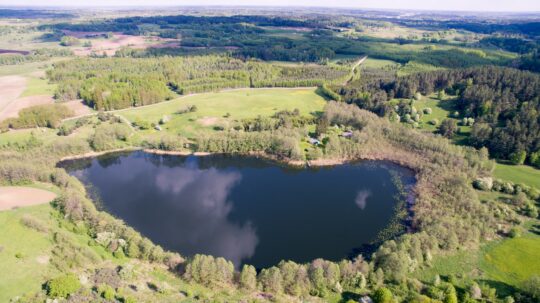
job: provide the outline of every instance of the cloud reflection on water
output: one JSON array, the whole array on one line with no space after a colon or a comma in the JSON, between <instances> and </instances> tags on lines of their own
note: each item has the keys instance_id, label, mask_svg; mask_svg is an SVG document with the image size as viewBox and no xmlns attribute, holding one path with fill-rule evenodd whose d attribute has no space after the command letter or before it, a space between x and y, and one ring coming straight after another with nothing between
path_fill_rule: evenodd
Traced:
<instances>
[{"instance_id":1,"label":"cloud reflection on water","mask_svg":"<svg viewBox=\"0 0 540 303\"><path fill-rule=\"evenodd\" d=\"M358 191L355 199L355 203L360 209L364 210L367 205L367 199L371 196L371 192L372 191L363 189Z\"/></svg>"},{"instance_id":2,"label":"cloud reflection on water","mask_svg":"<svg viewBox=\"0 0 540 303\"><path fill-rule=\"evenodd\" d=\"M156 175L155 182L158 188L162 191L172 193L175 198L168 201L175 210L182 222L178 222L184 231L189 230L190 232L178 235L178 239L175 239L179 246L197 247L198 251L213 255L222 256L230 260L238 267L243 260L252 257L255 252L258 240L255 229L249 221L242 225L230 221L228 217L232 209L232 204L227 199L232 189L241 181L242 177L240 173L234 172L219 171L214 168L203 170L193 166L166 168L162 168Z\"/></svg>"}]
</instances>

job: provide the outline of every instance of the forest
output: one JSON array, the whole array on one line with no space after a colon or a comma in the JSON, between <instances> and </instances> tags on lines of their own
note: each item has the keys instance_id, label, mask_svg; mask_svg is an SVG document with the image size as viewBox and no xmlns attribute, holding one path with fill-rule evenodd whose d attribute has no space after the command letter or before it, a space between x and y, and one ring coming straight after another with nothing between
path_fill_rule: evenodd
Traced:
<instances>
[{"instance_id":1,"label":"forest","mask_svg":"<svg viewBox=\"0 0 540 303\"><path fill-rule=\"evenodd\" d=\"M177 94L186 95L190 94L236 88L285 87L302 87L319 86L325 83L336 83L345 81L350 75L350 67L334 65L315 65L279 66L257 61L245 61L227 56L205 56L170 58L99 58L81 59L55 64L55 68L48 72L48 78L59 85L55 93L57 100L68 100L80 97L90 106L98 110L111 110L152 104L173 98Z\"/></svg>"},{"instance_id":2,"label":"forest","mask_svg":"<svg viewBox=\"0 0 540 303\"><path fill-rule=\"evenodd\" d=\"M356 104L360 107L388 116L394 115L395 110L389 101L395 98L402 99L413 99L416 93L427 95L442 91L447 94L455 97L457 106L464 116L476 119L470 138L471 144L479 148L484 146L488 148L493 156L506 159L517 153L533 154L540 149L540 122L539 109L540 77L536 74L520 71L515 69L492 67L482 67L477 68L420 73L403 77L384 79L377 77L362 79L338 90L346 102Z\"/></svg>"}]
</instances>

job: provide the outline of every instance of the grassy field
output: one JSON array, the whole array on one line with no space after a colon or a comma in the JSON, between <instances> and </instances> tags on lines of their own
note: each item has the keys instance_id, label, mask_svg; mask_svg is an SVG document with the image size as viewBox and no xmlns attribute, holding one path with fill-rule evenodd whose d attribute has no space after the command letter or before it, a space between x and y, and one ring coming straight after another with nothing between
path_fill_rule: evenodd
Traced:
<instances>
[{"instance_id":1,"label":"grassy field","mask_svg":"<svg viewBox=\"0 0 540 303\"><path fill-rule=\"evenodd\" d=\"M362 68L381 69L398 66L399 65L397 62L390 60L376 59L372 58L368 58L363 62L361 66Z\"/></svg>"},{"instance_id":2,"label":"grassy field","mask_svg":"<svg viewBox=\"0 0 540 303\"><path fill-rule=\"evenodd\" d=\"M540 189L540 170L534 168L530 166L522 165L517 166L515 165L510 165L499 163L497 163L494 175L497 178L514 182L515 183L522 183L526 185L532 186Z\"/></svg>"},{"instance_id":3,"label":"grassy field","mask_svg":"<svg viewBox=\"0 0 540 303\"><path fill-rule=\"evenodd\" d=\"M260 116L270 116L277 111L299 109L301 114L305 115L322 110L325 104L324 98L316 94L314 89L242 89L216 93L211 93L182 97L172 101L160 103L146 107L116 111L132 122L138 118L148 122L157 124L162 117L166 115L170 117L170 121L162 127L167 130L175 131L188 136L192 136L198 131L212 130L215 126L225 126L238 120ZM195 105L198 109L194 112L178 114L175 113L189 105Z\"/></svg>"},{"instance_id":4,"label":"grassy field","mask_svg":"<svg viewBox=\"0 0 540 303\"><path fill-rule=\"evenodd\" d=\"M509 285L516 286L531 276L540 273L540 258L537 257L540 250L540 237L528 232L525 236L518 238L508 239L489 245L484 249L484 253L480 261L480 268L482 268L487 278L491 280L500 281Z\"/></svg>"},{"instance_id":5,"label":"grassy field","mask_svg":"<svg viewBox=\"0 0 540 303\"><path fill-rule=\"evenodd\" d=\"M504 239L489 243L477 250L464 250L451 255L445 255L436 257L432 262L432 266L422 269L414 274L420 280L426 282L432 282L437 273L442 277L446 277L452 275L457 278L457 286L461 287L465 287L473 281L480 283L485 283L497 289L497 293L504 295L509 294L513 288L520 287L522 282L533 275L540 272L540 258L538 258L538 251L540 251L540 236L528 232L522 237L510 239Z\"/></svg>"},{"instance_id":6,"label":"grassy field","mask_svg":"<svg viewBox=\"0 0 540 303\"><path fill-rule=\"evenodd\" d=\"M54 269L48 264L48 259L52 246L51 234L37 231L24 226L20 223L21 217L29 215L40 220L48 225L52 225L52 219L50 215L51 207L47 204L0 212L0 226L2 226L2 231L0 234L0 276L0 302L8 302L10 298L31 291L39 290L44 279L56 273Z\"/></svg>"},{"instance_id":7,"label":"grassy field","mask_svg":"<svg viewBox=\"0 0 540 303\"><path fill-rule=\"evenodd\" d=\"M57 85L55 84L50 84L49 81L40 77L33 76L29 76L27 83L27 88L20 97L34 96L43 95L53 95Z\"/></svg>"}]
</instances>

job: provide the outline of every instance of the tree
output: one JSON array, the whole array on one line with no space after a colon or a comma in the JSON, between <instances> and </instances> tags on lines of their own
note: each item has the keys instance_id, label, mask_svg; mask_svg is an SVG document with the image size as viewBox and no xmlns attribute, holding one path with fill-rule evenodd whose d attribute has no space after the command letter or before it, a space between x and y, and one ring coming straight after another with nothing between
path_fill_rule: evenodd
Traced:
<instances>
[{"instance_id":1,"label":"tree","mask_svg":"<svg viewBox=\"0 0 540 303\"><path fill-rule=\"evenodd\" d=\"M517 165L523 165L526 159L527 155L527 154L525 151L521 150L519 151L517 151L511 154L510 153L509 159L512 164Z\"/></svg>"},{"instance_id":2,"label":"tree","mask_svg":"<svg viewBox=\"0 0 540 303\"><path fill-rule=\"evenodd\" d=\"M269 293L278 294L282 292L282 276L280 270L274 266L268 269L263 269L260 274L259 279L264 291Z\"/></svg>"},{"instance_id":3,"label":"tree","mask_svg":"<svg viewBox=\"0 0 540 303\"><path fill-rule=\"evenodd\" d=\"M441 101L444 100L446 94L445 94L444 90L439 90L437 95L437 99Z\"/></svg>"},{"instance_id":4,"label":"tree","mask_svg":"<svg viewBox=\"0 0 540 303\"><path fill-rule=\"evenodd\" d=\"M442 121L440 126L439 127L439 133L445 137L450 138L452 138L455 134L457 130L457 124L455 120L453 119L446 119Z\"/></svg>"},{"instance_id":5,"label":"tree","mask_svg":"<svg viewBox=\"0 0 540 303\"><path fill-rule=\"evenodd\" d=\"M257 275L255 267L254 267L250 265L244 265L240 274L240 277L239 281L240 285L243 289L249 290L251 291L256 289L257 280L256 275Z\"/></svg>"},{"instance_id":6,"label":"tree","mask_svg":"<svg viewBox=\"0 0 540 303\"><path fill-rule=\"evenodd\" d=\"M533 275L523 283L523 290L525 291L535 299L540 299L540 275Z\"/></svg>"},{"instance_id":7,"label":"tree","mask_svg":"<svg viewBox=\"0 0 540 303\"><path fill-rule=\"evenodd\" d=\"M79 39L76 38L71 36L63 36L60 41L60 45L65 46L72 46L77 45L80 43Z\"/></svg>"},{"instance_id":8,"label":"tree","mask_svg":"<svg viewBox=\"0 0 540 303\"><path fill-rule=\"evenodd\" d=\"M529 156L529 162L531 165L537 167L535 168L540 168L540 151L535 151L537 152L532 152Z\"/></svg>"},{"instance_id":9,"label":"tree","mask_svg":"<svg viewBox=\"0 0 540 303\"><path fill-rule=\"evenodd\" d=\"M469 291L469 295L470 293L471 298L476 299L480 299L482 296L482 291L478 284L477 283L473 283L470 288Z\"/></svg>"},{"instance_id":10,"label":"tree","mask_svg":"<svg viewBox=\"0 0 540 303\"><path fill-rule=\"evenodd\" d=\"M444 303L458 303L458 300L456 291L455 287L451 284L449 283L447 284L446 285L444 291L445 297L444 299Z\"/></svg>"},{"instance_id":11,"label":"tree","mask_svg":"<svg viewBox=\"0 0 540 303\"><path fill-rule=\"evenodd\" d=\"M388 288L382 287L378 289L377 289L373 295L373 301L376 303L392 303L393 301L393 297L392 293Z\"/></svg>"}]
</instances>

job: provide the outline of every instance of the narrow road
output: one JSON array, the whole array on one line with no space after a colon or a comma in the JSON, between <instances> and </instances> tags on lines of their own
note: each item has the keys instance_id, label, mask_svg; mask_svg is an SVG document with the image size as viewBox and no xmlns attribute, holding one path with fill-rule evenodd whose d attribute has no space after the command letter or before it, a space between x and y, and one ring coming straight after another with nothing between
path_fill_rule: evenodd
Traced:
<instances>
[{"instance_id":1,"label":"narrow road","mask_svg":"<svg viewBox=\"0 0 540 303\"><path fill-rule=\"evenodd\" d=\"M368 57L367 55L361 58L352 66L351 71L351 77L346 81L341 85L344 86L351 82L353 80L354 76L354 74L356 70Z\"/></svg>"}]
</instances>

